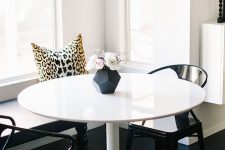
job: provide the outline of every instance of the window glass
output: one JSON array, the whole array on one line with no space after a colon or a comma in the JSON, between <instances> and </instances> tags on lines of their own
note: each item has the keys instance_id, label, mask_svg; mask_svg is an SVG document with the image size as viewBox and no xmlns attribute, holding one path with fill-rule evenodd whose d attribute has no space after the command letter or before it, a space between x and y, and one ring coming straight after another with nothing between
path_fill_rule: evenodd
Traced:
<instances>
[{"instance_id":1,"label":"window glass","mask_svg":"<svg viewBox=\"0 0 225 150\"><path fill-rule=\"evenodd\" d=\"M0 81L11 77L18 76L34 72L36 71L31 45L30 43L34 42L47 47L53 47L53 5L52 0L0 0Z\"/></svg>"},{"instance_id":2,"label":"window glass","mask_svg":"<svg viewBox=\"0 0 225 150\"><path fill-rule=\"evenodd\" d=\"M130 29L130 38L129 36L130 42L130 59L131 61L135 61L149 63L153 63L154 53L153 54L154 34L154 0L130 0L130 8L129 6L130 14L130 25L129 23Z\"/></svg>"}]
</instances>

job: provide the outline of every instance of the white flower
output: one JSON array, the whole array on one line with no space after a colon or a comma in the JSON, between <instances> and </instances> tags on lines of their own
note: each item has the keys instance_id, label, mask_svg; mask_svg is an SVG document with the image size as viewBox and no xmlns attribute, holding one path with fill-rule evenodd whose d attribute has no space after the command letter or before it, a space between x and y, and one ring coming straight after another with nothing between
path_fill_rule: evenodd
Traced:
<instances>
[{"instance_id":1,"label":"white flower","mask_svg":"<svg viewBox=\"0 0 225 150\"><path fill-rule=\"evenodd\" d=\"M110 52L105 52L105 56L104 57L106 66L108 66L111 70L115 70L120 69L120 61L117 54Z\"/></svg>"},{"instance_id":2,"label":"white flower","mask_svg":"<svg viewBox=\"0 0 225 150\"><path fill-rule=\"evenodd\" d=\"M108 68L112 70L116 70L120 69L121 58L120 60L119 55L111 52L100 53L100 50L98 55L94 55L90 57L87 63L85 68L88 70L95 69L104 69Z\"/></svg>"},{"instance_id":3,"label":"white flower","mask_svg":"<svg viewBox=\"0 0 225 150\"><path fill-rule=\"evenodd\" d=\"M96 61L98 58L98 56L96 55L94 55L90 57L87 63L85 68L88 70L94 69L96 65Z\"/></svg>"}]
</instances>

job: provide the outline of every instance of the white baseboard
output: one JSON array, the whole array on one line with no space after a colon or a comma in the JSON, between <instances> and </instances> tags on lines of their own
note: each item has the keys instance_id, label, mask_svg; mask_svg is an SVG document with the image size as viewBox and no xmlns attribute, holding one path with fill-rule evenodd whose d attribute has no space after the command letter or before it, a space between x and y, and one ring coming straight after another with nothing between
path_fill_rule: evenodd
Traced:
<instances>
[{"instance_id":1,"label":"white baseboard","mask_svg":"<svg viewBox=\"0 0 225 150\"><path fill-rule=\"evenodd\" d=\"M55 138L46 137L42 138L32 141L16 146L12 148L7 149L10 150L28 150L33 149L39 147L43 145L50 144L48 143L54 142L58 140L59 140L59 138ZM98 127L103 125L103 123L88 123L88 130L90 130ZM62 132L59 133L61 133L70 135L74 135L76 134L76 130L73 128L71 129L66 130Z\"/></svg>"},{"instance_id":2,"label":"white baseboard","mask_svg":"<svg viewBox=\"0 0 225 150\"><path fill-rule=\"evenodd\" d=\"M215 125L212 127L207 129L203 129L203 133L204 137L205 138L218 132L224 129L225 129L225 122L221 122L220 124ZM186 141L182 141L182 144L189 145L190 145L198 141L196 137L191 137L186 139L188 140Z\"/></svg>"}]
</instances>

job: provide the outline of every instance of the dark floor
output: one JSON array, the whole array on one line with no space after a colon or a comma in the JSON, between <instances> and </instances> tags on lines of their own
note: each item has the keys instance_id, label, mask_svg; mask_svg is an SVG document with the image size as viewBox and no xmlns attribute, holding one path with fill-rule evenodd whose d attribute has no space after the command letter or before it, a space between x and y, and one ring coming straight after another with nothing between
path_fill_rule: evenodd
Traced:
<instances>
[{"instance_id":1,"label":"dark floor","mask_svg":"<svg viewBox=\"0 0 225 150\"><path fill-rule=\"evenodd\" d=\"M85 146L80 146L76 145L74 150L106 150L105 137L105 128L104 126L88 131L88 137L89 141L87 145ZM217 133L205 139L205 150L225 150L225 130L222 131ZM154 150L154 145L152 140L148 138L135 138L134 141L133 145L132 150ZM67 141L61 140L60 141L54 142L54 143L43 146L36 149L34 150L56 150L65 149L65 145L69 144L68 143ZM126 129L120 129L120 149L123 150L125 149L126 135ZM199 150L198 144L197 143L190 146L185 146L181 144L179 144L179 150Z\"/></svg>"}]
</instances>

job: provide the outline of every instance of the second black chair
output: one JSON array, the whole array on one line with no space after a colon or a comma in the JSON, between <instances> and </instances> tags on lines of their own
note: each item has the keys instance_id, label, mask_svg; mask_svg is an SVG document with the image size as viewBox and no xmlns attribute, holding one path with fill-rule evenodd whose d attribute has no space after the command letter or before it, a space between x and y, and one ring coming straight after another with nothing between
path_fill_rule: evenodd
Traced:
<instances>
[{"instance_id":1,"label":"second black chair","mask_svg":"<svg viewBox=\"0 0 225 150\"><path fill-rule=\"evenodd\" d=\"M141 136L153 138L155 141L155 149L158 150L177 150L178 144L178 140L179 140L185 137L192 136L197 136L198 138L199 145L201 150L204 150L204 144L203 137L202 124L196 116L192 110L189 111L175 116L175 119L177 130L172 132L164 131L159 130L151 128L148 127L146 121L143 121L140 126L140 124L136 124L135 122L129 124L128 131L128 135L126 147L126 150L131 150L132 143L133 139L133 136ZM177 75L178 78L184 80L195 83L196 84L202 87L204 87L207 82L207 78L208 76L205 70L204 70L197 66L185 64L180 64L176 65L171 65L159 68L148 73L152 74L165 69L170 69L174 71ZM193 118L189 118L189 113L191 114ZM197 133L197 135L193 134Z\"/></svg>"},{"instance_id":2,"label":"second black chair","mask_svg":"<svg viewBox=\"0 0 225 150\"><path fill-rule=\"evenodd\" d=\"M75 141L73 137L69 135L62 134L49 132L39 130L31 129L27 129L19 127L17 127L15 122L13 118L9 116L0 115L0 119L5 119L10 121L12 125L4 124L0 123L0 136L0 140L4 140L4 144L0 145L0 149L3 150L5 150L6 149L9 142L13 140L13 136L15 133L15 131L19 131L28 134L33 134L45 136L55 137L69 140L71 142L68 148L64 148L66 149L73 150L74 148ZM6 139L1 138L2 137L2 133L7 130L11 131L10 132Z\"/></svg>"}]
</instances>

